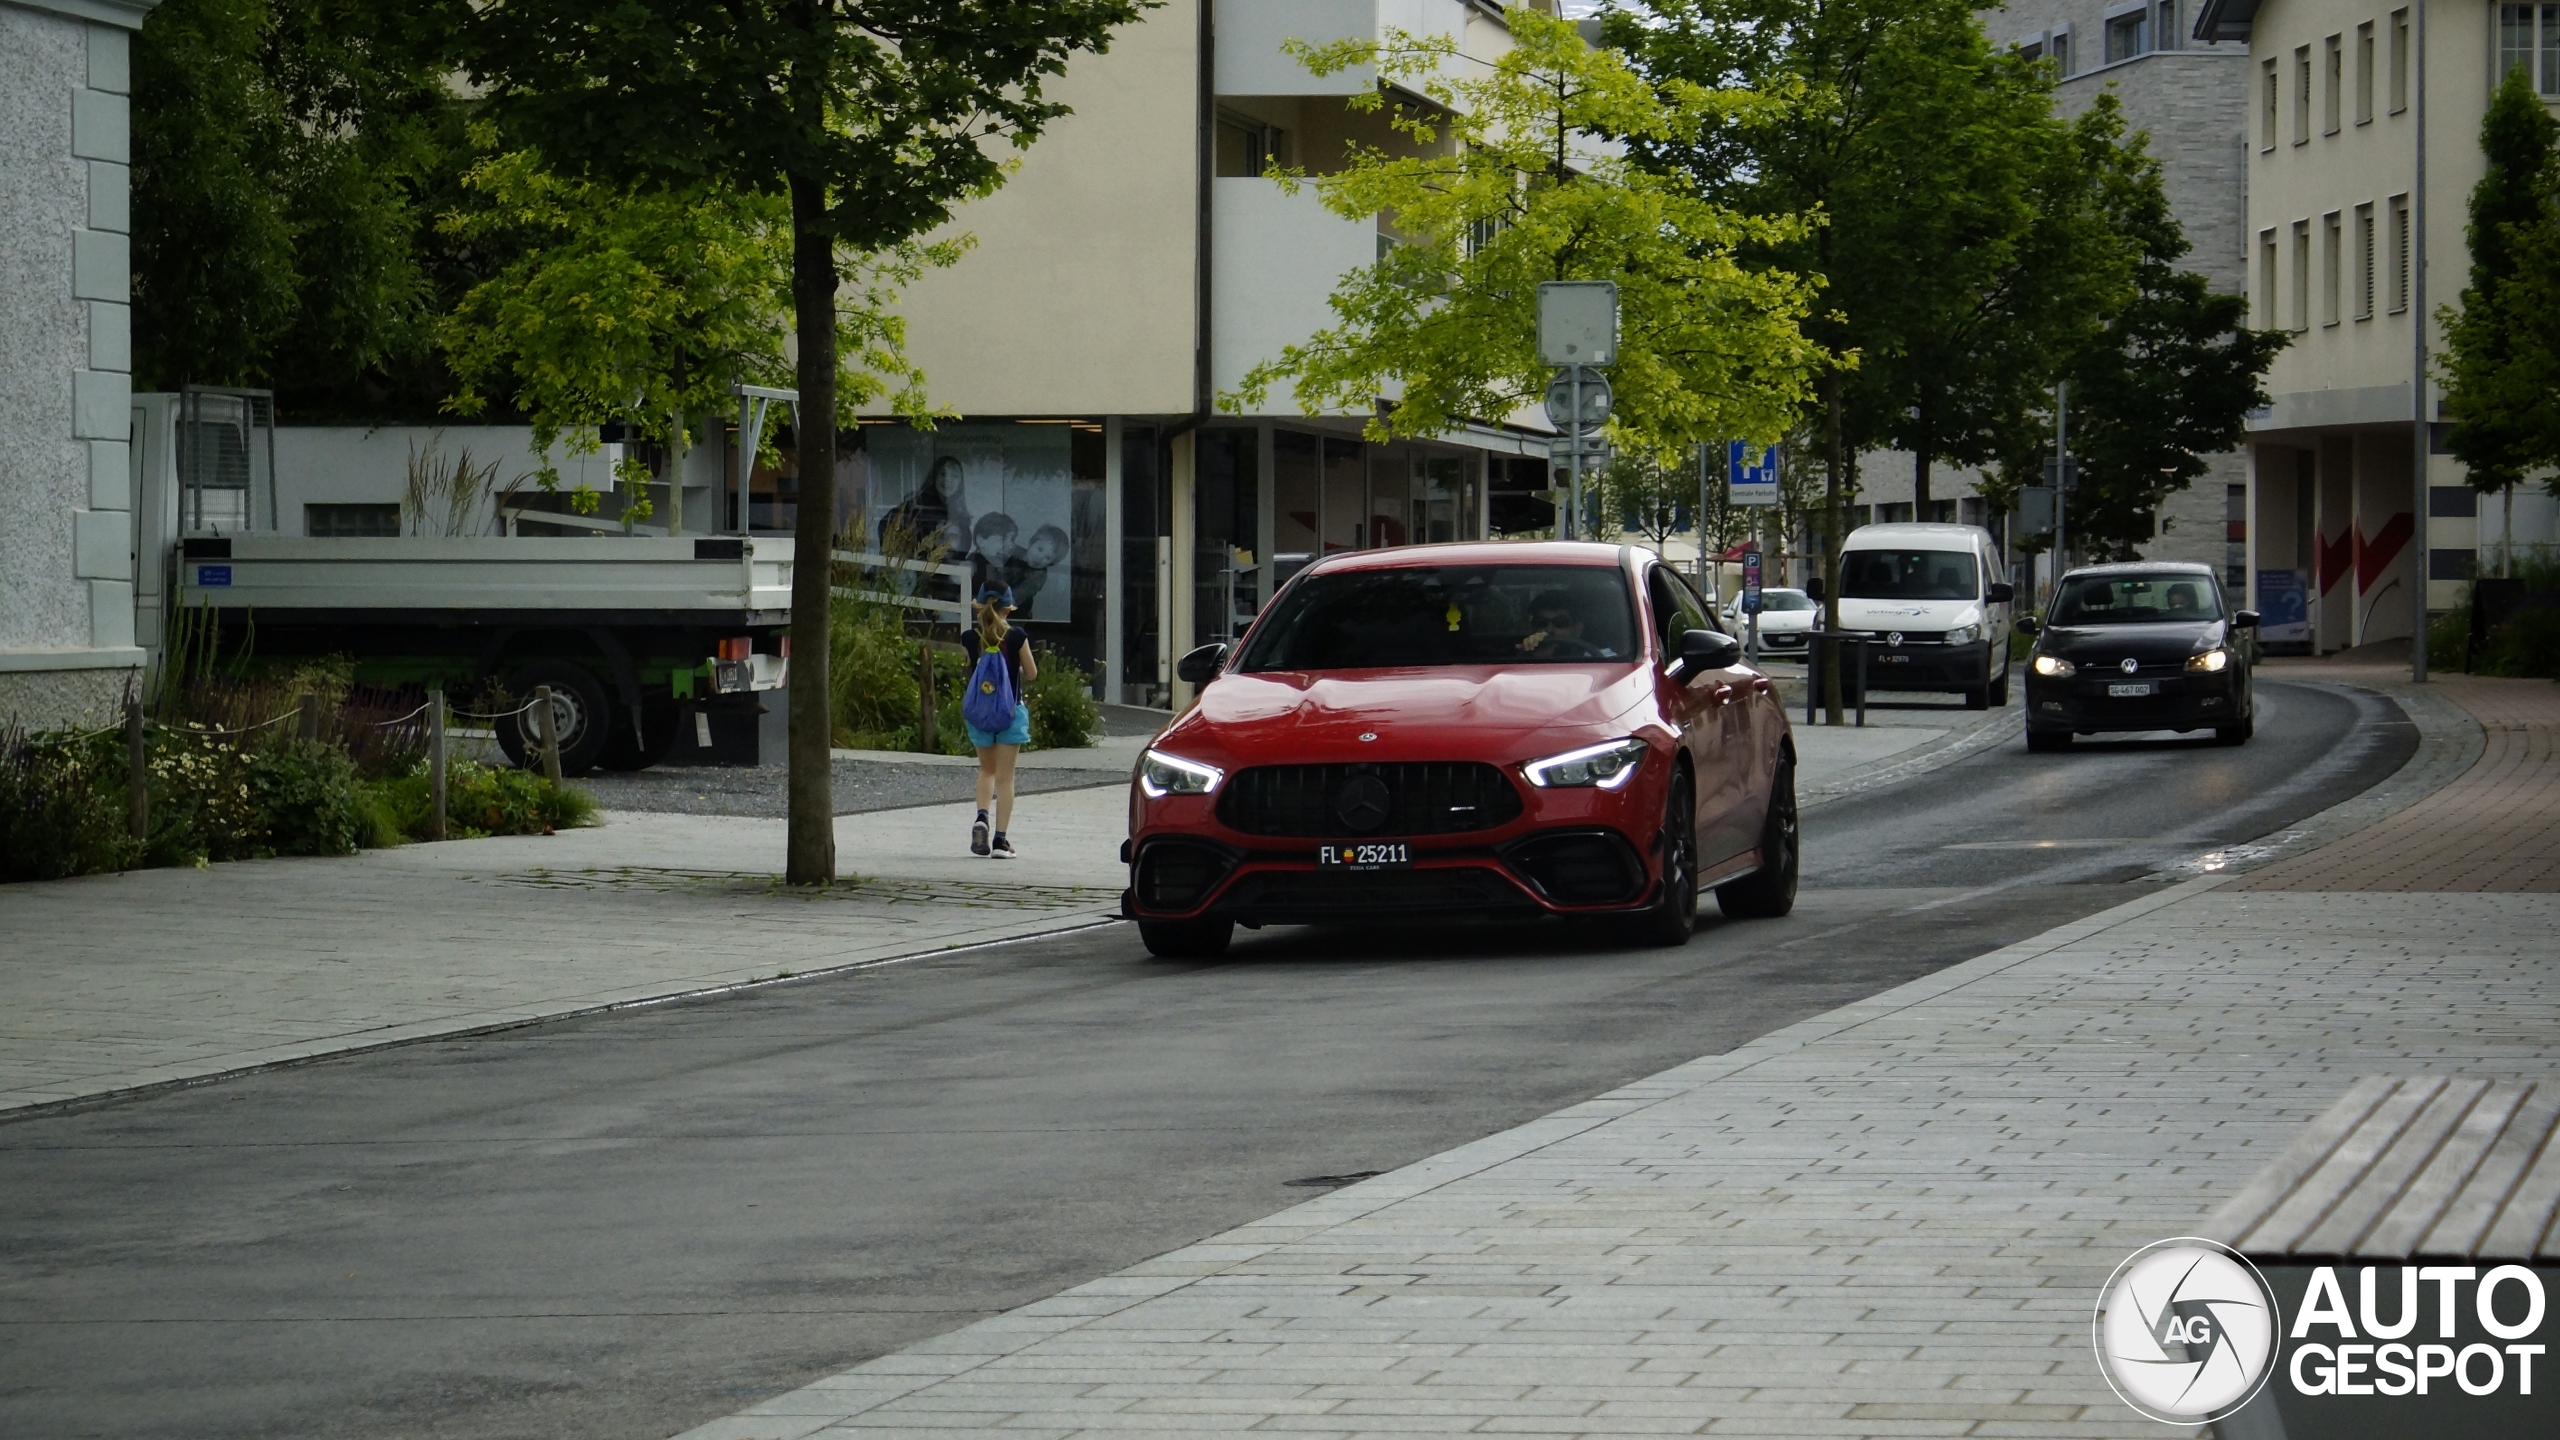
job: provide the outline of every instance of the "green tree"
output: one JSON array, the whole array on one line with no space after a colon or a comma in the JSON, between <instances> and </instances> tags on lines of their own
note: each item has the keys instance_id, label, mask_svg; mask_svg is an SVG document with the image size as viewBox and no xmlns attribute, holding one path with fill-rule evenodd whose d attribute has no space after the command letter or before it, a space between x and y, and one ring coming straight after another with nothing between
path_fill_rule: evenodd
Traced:
<instances>
[{"instance_id":1,"label":"green tree","mask_svg":"<svg viewBox=\"0 0 2560 1440\"><path fill-rule=\"evenodd\" d=\"M1683 462L1667 464L1652 454L1620 452L1588 482L1591 510L1603 527L1597 533L1633 533L1661 554L1672 536L1686 529L1699 500L1694 451Z\"/></svg>"},{"instance_id":2,"label":"green tree","mask_svg":"<svg viewBox=\"0 0 2560 1440\"><path fill-rule=\"evenodd\" d=\"M1571 23L1518 7L1507 12L1514 48L1487 68L1457 62L1453 40L1390 31L1384 41L1355 40L1296 51L1317 75L1374 65L1381 87L1350 98L1355 110L1384 111L1415 154L1352 146L1343 168L1312 181L1328 210L1353 220L1389 214L1400 240L1374 264L1347 275L1330 302L1340 322L1251 370L1222 406L1248 409L1285 381L1308 412L1369 412L1371 438L1440 435L1470 417L1500 417L1543 394L1552 372L1536 358L1535 289L1543 280L1615 280L1622 314L1610 433L1619 446L1675 465L1701 441L1739 436L1775 439L1803 401L1822 354L1800 331L1813 288L1783 271L1745 268L1739 249L1790 242L1806 228L1796 215L1744 216L1709 202L1679 178L1642 170L1591 146L1593 136L1679 140L1714 117L1760 102L1680 82L1650 86L1612 52L1591 49ZM1428 99L1427 105L1389 101L1388 86ZM1402 385L1399 403L1381 411L1375 400ZM1304 172L1273 172L1291 185Z\"/></svg>"},{"instance_id":3,"label":"green tree","mask_svg":"<svg viewBox=\"0 0 2560 1440\"><path fill-rule=\"evenodd\" d=\"M2454 422L2448 448L2466 466L2468 482L2480 492L2508 493L2535 471L2560 466L2560 155L2554 152L2560 129L2536 91L2525 66L2511 69L2491 98L2480 133L2488 168L2471 193L2467 234L2473 264L2459 307L2443 307L2446 342L2439 369L2446 387L2443 406Z\"/></svg>"},{"instance_id":4,"label":"green tree","mask_svg":"<svg viewBox=\"0 0 2560 1440\"><path fill-rule=\"evenodd\" d=\"M461 29L461 53L511 144L536 150L548 167L575 178L678 190L716 181L739 191L787 198L797 378L798 511L794 591L787 880L795 884L828 884L834 873L828 676L831 566L817 562L832 546L841 346L837 324L842 251L869 256L945 224L955 204L994 191L1006 175L1001 146L1025 147L1065 109L1042 92L1075 52L1104 49L1111 29L1136 17L1141 0L741 0L715 8L679 0L515 0L473 9Z\"/></svg>"},{"instance_id":5,"label":"green tree","mask_svg":"<svg viewBox=\"0 0 2560 1440\"><path fill-rule=\"evenodd\" d=\"M557 486L552 447L592 454L597 426L614 420L668 446L675 474L697 418L729 407L733 384L785 386L793 372L784 347L789 328L791 241L786 200L714 184L639 193L552 174L529 151L489 155L464 178L475 204L442 218L445 232L469 241L505 240L517 257L467 294L443 325L443 339L460 383L450 407L461 414L480 414L495 394L511 394L547 464L537 475L546 490ZM926 265L948 265L969 247L964 238L929 245L906 241L854 259L838 301L839 397L858 405L888 394L901 412L924 414L923 375L904 357L904 320L889 308L896 292ZM647 478L635 460L622 478L636 486ZM646 500L624 510L625 519L648 518ZM592 511L596 497L581 491L577 508ZM484 126L478 138L489 149L497 137Z\"/></svg>"},{"instance_id":6,"label":"green tree","mask_svg":"<svg viewBox=\"0 0 2560 1440\"><path fill-rule=\"evenodd\" d=\"M149 15L134 45L134 321L138 383L268 384L306 412L343 413L401 403L428 409L441 385L433 344L434 317L450 298L454 256L439 255L427 218L455 174L462 104L444 82L438 26L429 6L344 0L168 0Z\"/></svg>"}]
</instances>

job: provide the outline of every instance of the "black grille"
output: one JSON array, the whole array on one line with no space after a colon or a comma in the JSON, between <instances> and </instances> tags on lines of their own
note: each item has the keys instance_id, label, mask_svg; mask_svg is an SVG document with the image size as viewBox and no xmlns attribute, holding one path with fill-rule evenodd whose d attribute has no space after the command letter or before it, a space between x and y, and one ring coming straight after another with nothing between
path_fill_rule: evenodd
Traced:
<instances>
[{"instance_id":1,"label":"black grille","mask_svg":"<svg viewBox=\"0 0 2560 1440\"><path fill-rule=\"evenodd\" d=\"M1203 845L1178 841L1151 841L1139 851L1134 888L1138 903L1151 910L1176 912L1190 909L1232 869L1235 861L1227 854Z\"/></svg>"},{"instance_id":2,"label":"black grille","mask_svg":"<svg viewBox=\"0 0 2560 1440\"><path fill-rule=\"evenodd\" d=\"M1487 830L1509 823L1523 811L1519 792L1497 767L1479 762L1407 762L1399 763L1270 766L1245 769L1229 781L1217 805L1220 821L1238 832L1264 836L1337 837L1348 835L1424 836ZM1384 786L1384 806L1376 806L1378 785Z\"/></svg>"},{"instance_id":3,"label":"black grille","mask_svg":"<svg viewBox=\"0 0 2560 1440\"><path fill-rule=\"evenodd\" d=\"M1535 907L1517 886L1491 870L1475 866L1341 874L1298 871L1264 871L1243 875L1221 898L1217 911L1245 916L1268 915L1283 923L1339 918L1402 916L1423 913L1535 913Z\"/></svg>"},{"instance_id":4,"label":"black grille","mask_svg":"<svg viewBox=\"0 0 2560 1440\"><path fill-rule=\"evenodd\" d=\"M1628 903L1636 899L1646 879L1642 862L1625 839L1611 832L1575 832L1534 836L1509 848L1505 858L1552 902L1567 905L1594 905Z\"/></svg>"}]
</instances>

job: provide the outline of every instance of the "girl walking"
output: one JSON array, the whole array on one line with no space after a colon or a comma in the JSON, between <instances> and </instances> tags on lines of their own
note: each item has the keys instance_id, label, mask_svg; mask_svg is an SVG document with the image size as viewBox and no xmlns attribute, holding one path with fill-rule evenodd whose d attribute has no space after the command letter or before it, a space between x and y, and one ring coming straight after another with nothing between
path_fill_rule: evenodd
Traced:
<instances>
[{"instance_id":1,"label":"girl walking","mask_svg":"<svg viewBox=\"0 0 2560 1440\"><path fill-rule=\"evenodd\" d=\"M1015 605L1010 587L993 582L983 586L975 599L976 626L961 638L971 663L970 686L973 692L963 708L964 724L979 761L975 795L977 811L971 834L970 852L981 857L1013 858L1016 853L1006 834L1015 795L1016 762L1020 747L1030 739L1026 684L1038 675L1027 632L1011 628L1008 618ZM983 728L979 721L1000 719L982 703L989 697L1008 692L1015 702L1009 719L994 728ZM980 678L984 659L999 656L1010 692L994 690L995 675ZM992 832L990 828L990 798L994 806Z\"/></svg>"}]
</instances>

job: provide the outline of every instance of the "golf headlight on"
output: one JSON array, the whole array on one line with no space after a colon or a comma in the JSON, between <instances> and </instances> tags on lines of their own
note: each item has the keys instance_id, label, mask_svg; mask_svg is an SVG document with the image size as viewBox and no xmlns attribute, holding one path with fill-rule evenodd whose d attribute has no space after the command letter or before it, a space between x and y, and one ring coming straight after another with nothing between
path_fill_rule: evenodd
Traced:
<instances>
[{"instance_id":1,"label":"golf headlight on","mask_svg":"<svg viewBox=\"0 0 2560 1440\"><path fill-rule=\"evenodd\" d=\"M1544 788L1596 787L1615 791L1635 775L1649 747L1638 737L1629 737L1524 763L1521 769L1532 785Z\"/></svg>"},{"instance_id":2,"label":"golf headlight on","mask_svg":"<svg viewBox=\"0 0 2560 1440\"><path fill-rule=\"evenodd\" d=\"M2036 655L2031 666L2036 674L2049 677L2067 677L2075 674L2076 666L2068 660L2049 655Z\"/></svg>"},{"instance_id":3,"label":"golf headlight on","mask_svg":"<svg viewBox=\"0 0 2560 1440\"><path fill-rule=\"evenodd\" d=\"M2185 668L2191 672L2217 673L2225 670L2230 662L2230 652L2224 648L2219 647L2188 657Z\"/></svg>"},{"instance_id":4,"label":"golf headlight on","mask_svg":"<svg viewBox=\"0 0 2560 1440\"><path fill-rule=\"evenodd\" d=\"M1151 798L1163 798L1169 795L1198 795L1210 793L1224 776L1219 768L1149 749L1143 753L1139 766L1139 782L1144 793Z\"/></svg>"}]
</instances>

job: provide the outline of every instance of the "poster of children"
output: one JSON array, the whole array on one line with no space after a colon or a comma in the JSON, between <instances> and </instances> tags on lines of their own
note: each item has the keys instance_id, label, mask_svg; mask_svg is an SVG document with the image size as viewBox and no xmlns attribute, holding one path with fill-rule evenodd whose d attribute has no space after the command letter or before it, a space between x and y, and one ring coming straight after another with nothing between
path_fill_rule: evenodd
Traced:
<instances>
[{"instance_id":1,"label":"poster of children","mask_svg":"<svg viewBox=\"0 0 2560 1440\"><path fill-rule=\"evenodd\" d=\"M871 538L878 544L897 531L940 538L948 547L949 559L970 564L973 595L991 581L1012 588L1018 620L1065 623L1072 619L1071 536L1073 498L1070 437L1065 426L945 424L930 432L887 426L869 427Z\"/></svg>"}]
</instances>

